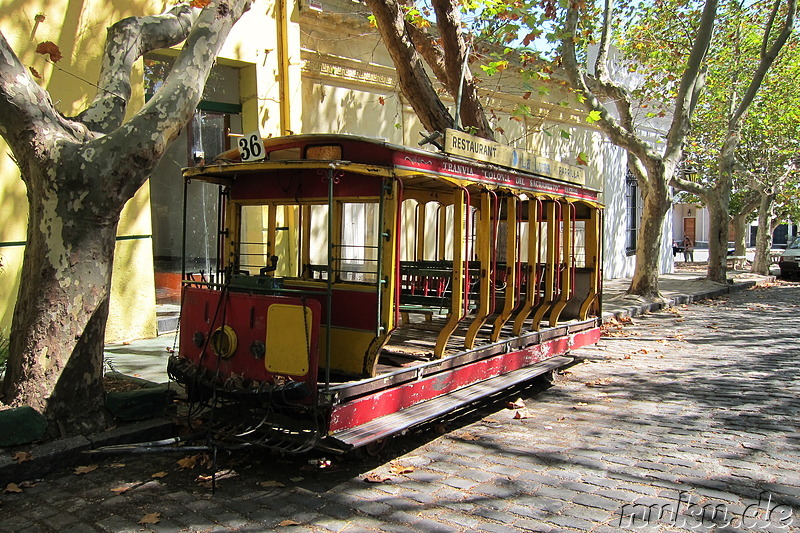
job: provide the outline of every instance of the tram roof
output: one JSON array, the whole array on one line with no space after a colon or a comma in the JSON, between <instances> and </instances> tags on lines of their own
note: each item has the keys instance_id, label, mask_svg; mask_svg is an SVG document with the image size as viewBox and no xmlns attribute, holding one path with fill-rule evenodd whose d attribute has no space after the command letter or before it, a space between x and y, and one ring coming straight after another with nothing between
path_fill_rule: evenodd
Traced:
<instances>
[{"instance_id":1,"label":"tram roof","mask_svg":"<svg viewBox=\"0 0 800 533\"><path fill-rule=\"evenodd\" d=\"M521 193L530 193L579 199L598 204L598 190L541 174L508 168L459 156L392 144L382 139L344 134L304 134L262 139L268 158L262 161L240 162L236 151L232 150L222 154L210 164L182 169L185 180L195 179L231 185L237 176L265 173L282 170L338 170L379 177L399 177L408 186L433 190L445 190L457 186L486 186Z\"/></svg>"}]
</instances>

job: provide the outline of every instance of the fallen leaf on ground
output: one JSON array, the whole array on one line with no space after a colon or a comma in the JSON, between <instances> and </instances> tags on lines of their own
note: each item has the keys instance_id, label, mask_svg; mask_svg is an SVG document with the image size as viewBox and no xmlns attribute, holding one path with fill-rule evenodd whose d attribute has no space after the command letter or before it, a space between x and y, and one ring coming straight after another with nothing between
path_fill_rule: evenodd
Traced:
<instances>
[{"instance_id":1,"label":"fallen leaf on ground","mask_svg":"<svg viewBox=\"0 0 800 533\"><path fill-rule=\"evenodd\" d=\"M526 406L522 398L518 398L516 401L512 402L508 402L507 407L510 409L522 409L526 407Z\"/></svg>"},{"instance_id":2,"label":"fallen leaf on ground","mask_svg":"<svg viewBox=\"0 0 800 533\"><path fill-rule=\"evenodd\" d=\"M397 475L402 475L416 471L413 467L396 464L390 467L391 472Z\"/></svg>"},{"instance_id":3,"label":"fallen leaf on ground","mask_svg":"<svg viewBox=\"0 0 800 533\"><path fill-rule=\"evenodd\" d=\"M160 513L151 513L144 516L138 523L143 525L148 524L156 524L160 522Z\"/></svg>"},{"instance_id":4,"label":"fallen leaf on ground","mask_svg":"<svg viewBox=\"0 0 800 533\"><path fill-rule=\"evenodd\" d=\"M259 483L260 487L270 487L281 488L286 486L286 485L280 482L272 480L268 481L264 481Z\"/></svg>"},{"instance_id":5,"label":"fallen leaf on ground","mask_svg":"<svg viewBox=\"0 0 800 533\"><path fill-rule=\"evenodd\" d=\"M363 477L364 481L371 483L382 483L390 479L391 477L380 474L376 472L372 472Z\"/></svg>"},{"instance_id":6,"label":"fallen leaf on ground","mask_svg":"<svg viewBox=\"0 0 800 533\"><path fill-rule=\"evenodd\" d=\"M299 525L301 524L297 522L292 520L286 519L288 520L284 520L278 524L279 526L283 527L290 526Z\"/></svg>"},{"instance_id":7,"label":"fallen leaf on ground","mask_svg":"<svg viewBox=\"0 0 800 533\"><path fill-rule=\"evenodd\" d=\"M211 481L215 478L218 480L227 479L238 476L237 472L231 469L227 469L216 472L216 474L203 475L199 475L196 479L196 481L202 483Z\"/></svg>"},{"instance_id":8,"label":"fallen leaf on ground","mask_svg":"<svg viewBox=\"0 0 800 533\"><path fill-rule=\"evenodd\" d=\"M481 437L477 435L470 433L465 433L461 435L458 436L463 440L470 441L475 441L480 439Z\"/></svg>"},{"instance_id":9,"label":"fallen leaf on ground","mask_svg":"<svg viewBox=\"0 0 800 533\"><path fill-rule=\"evenodd\" d=\"M530 412L526 409L520 409L516 411L513 417L513 419L523 419L530 418L531 416Z\"/></svg>"},{"instance_id":10,"label":"fallen leaf on ground","mask_svg":"<svg viewBox=\"0 0 800 533\"><path fill-rule=\"evenodd\" d=\"M14 454L13 458L18 464L21 463L32 460L33 456L30 452L25 452L21 451Z\"/></svg>"},{"instance_id":11,"label":"fallen leaf on ground","mask_svg":"<svg viewBox=\"0 0 800 533\"><path fill-rule=\"evenodd\" d=\"M111 492L113 492L117 494L122 494L130 490L130 486L123 486L111 489Z\"/></svg>"},{"instance_id":12,"label":"fallen leaf on ground","mask_svg":"<svg viewBox=\"0 0 800 533\"><path fill-rule=\"evenodd\" d=\"M188 468L194 468L197 464L201 454L196 454L198 455L188 456L183 458L177 461L178 465L183 469Z\"/></svg>"},{"instance_id":13,"label":"fallen leaf on ground","mask_svg":"<svg viewBox=\"0 0 800 533\"><path fill-rule=\"evenodd\" d=\"M91 472L95 470L100 466L95 464L93 465L89 465L76 467L73 472L73 474L78 475L83 475Z\"/></svg>"},{"instance_id":14,"label":"fallen leaf on ground","mask_svg":"<svg viewBox=\"0 0 800 533\"><path fill-rule=\"evenodd\" d=\"M7 493L22 493L23 491L17 484L13 483L10 483L5 487L4 492Z\"/></svg>"},{"instance_id":15,"label":"fallen leaf on ground","mask_svg":"<svg viewBox=\"0 0 800 533\"><path fill-rule=\"evenodd\" d=\"M169 474L167 472L161 471L162 472L158 472L151 475L151 478L156 479L160 479L165 477Z\"/></svg>"}]
</instances>

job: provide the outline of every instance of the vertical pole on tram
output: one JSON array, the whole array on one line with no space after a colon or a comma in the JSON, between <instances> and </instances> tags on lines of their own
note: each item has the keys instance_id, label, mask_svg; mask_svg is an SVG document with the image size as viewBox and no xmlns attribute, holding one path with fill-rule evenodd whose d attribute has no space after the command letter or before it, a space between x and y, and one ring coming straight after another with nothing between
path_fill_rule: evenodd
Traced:
<instances>
[{"instance_id":1,"label":"vertical pole on tram","mask_svg":"<svg viewBox=\"0 0 800 533\"><path fill-rule=\"evenodd\" d=\"M328 257L327 272L326 322L327 334L326 333L325 356L326 363L325 374L325 382L326 392L330 387L331 349L332 325L332 294L333 272L333 235L334 213L334 206L333 199L335 170L332 165L328 170L328 221L327 250Z\"/></svg>"}]
</instances>

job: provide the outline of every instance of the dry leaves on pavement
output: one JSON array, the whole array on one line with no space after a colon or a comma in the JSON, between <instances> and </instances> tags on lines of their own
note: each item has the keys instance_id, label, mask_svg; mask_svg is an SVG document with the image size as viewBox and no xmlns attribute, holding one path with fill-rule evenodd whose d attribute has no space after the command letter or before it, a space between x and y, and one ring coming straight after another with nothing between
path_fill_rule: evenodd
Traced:
<instances>
[{"instance_id":1,"label":"dry leaves on pavement","mask_svg":"<svg viewBox=\"0 0 800 533\"><path fill-rule=\"evenodd\" d=\"M76 467L73 471L73 474L78 475L84 475L89 473L99 468L99 465L95 464L91 465L88 465Z\"/></svg>"},{"instance_id":2,"label":"dry leaves on pavement","mask_svg":"<svg viewBox=\"0 0 800 533\"><path fill-rule=\"evenodd\" d=\"M31 452L19 451L14 454L13 459L18 464L34 459Z\"/></svg>"},{"instance_id":3,"label":"dry leaves on pavement","mask_svg":"<svg viewBox=\"0 0 800 533\"><path fill-rule=\"evenodd\" d=\"M138 523L143 525L152 524L156 524L160 522L160 513L156 512L154 513L150 513L145 515Z\"/></svg>"},{"instance_id":4,"label":"dry leaves on pavement","mask_svg":"<svg viewBox=\"0 0 800 533\"><path fill-rule=\"evenodd\" d=\"M22 493L23 491L21 487L18 484L14 483L10 483L4 488L4 493Z\"/></svg>"},{"instance_id":5,"label":"dry leaves on pavement","mask_svg":"<svg viewBox=\"0 0 800 533\"><path fill-rule=\"evenodd\" d=\"M368 474L362 479L366 482L371 483L382 483L391 479L390 477L376 472L372 472Z\"/></svg>"}]
</instances>

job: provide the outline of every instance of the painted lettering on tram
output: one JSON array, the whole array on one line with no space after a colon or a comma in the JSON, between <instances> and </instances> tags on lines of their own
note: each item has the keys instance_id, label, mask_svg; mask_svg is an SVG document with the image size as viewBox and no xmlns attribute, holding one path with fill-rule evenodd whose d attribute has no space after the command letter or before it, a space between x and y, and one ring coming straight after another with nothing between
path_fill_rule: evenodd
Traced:
<instances>
[{"instance_id":1,"label":"painted lettering on tram","mask_svg":"<svg viewBox=\"0 0 800 533\"><path fill-rule=\"evenodd\" d=\"M463 175L474 175L474 171L472 167L468 166L447 161L443 161L442 164L442 168L443 170Z\"/></svg>"},{"instance_id":2,"label":"painted lettering on tram","mask_svg":"<svg viewBox=\"0 0 800 533\"><path fill-rule=\"evenodd\" d=\"M417 165L421 165L431 167L433 163L431 160L425 160L419 157L415 156L405 156L405 160L415 164Z\"/></svg>"}]
</instances>

